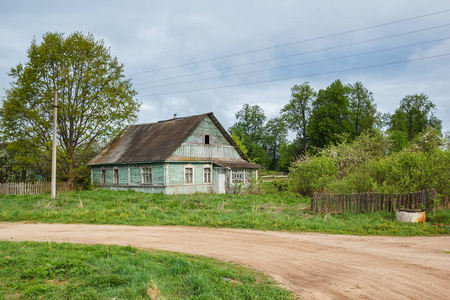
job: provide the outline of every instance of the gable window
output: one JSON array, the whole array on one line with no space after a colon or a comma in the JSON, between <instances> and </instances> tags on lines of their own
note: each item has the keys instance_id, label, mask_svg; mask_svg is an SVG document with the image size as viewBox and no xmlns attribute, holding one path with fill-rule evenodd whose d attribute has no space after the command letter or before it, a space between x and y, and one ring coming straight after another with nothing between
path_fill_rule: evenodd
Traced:
<instances>
[{"instance_id":1,"label":"gable window","mask_svg":"<svg viewBox=\"0 0 450 300\"><path fill-rule=\"evenodd\" d=\"M194 167L185 167L185 179L184 177L185 181L184 180L185 184L193 184L194 173L193 168Z\"/></svg>"},{"instance_id":2,"label":"gable window","mask_svg":"<svg viewBox=\"0 0 450 300\"><path fill-rule=\"evenodd\" d=\"M102 168L100 171L100 184L102 185L106 184L106 172L105 168Z\"/></svg>"},{"instance_id":3,"label":"gable window","mask_svg":"<svg viewBox=\"0 0 450 300\"><path fill-rule=\"evenodd\" d=\"M205 135L205 144L210 144L210 135Z\"/></svg>"},{"instance_id":4,"label":"gable window","mask_svg":"<svg viewBox=\"0 0 450 300\"><path fill-rule=\"evenodd\" d=\"M119 183L119 170L120 169L116 168L114 169L113 170L113 184L118 185Z\"/></svg>"},{"instance_id":5,"label":"gable window","mask_svg":"<svg viewBox=\"0 0 450 300\"><path fill-rule=\"evenodd\" d=\"M211 167L209 166L205 166L203 169L203 180L204 184L211 184Z\"/></svg>"},{"instance_id":6,"label":"gable window","mask_svg":"<svg viewBox=\"0 0 450 300\"><path fill-rule=\"evenodd\" d=\"M141 183L144 184L152 184L152 168L150 167L141 167Z\"/></svg>"}]
</instances>

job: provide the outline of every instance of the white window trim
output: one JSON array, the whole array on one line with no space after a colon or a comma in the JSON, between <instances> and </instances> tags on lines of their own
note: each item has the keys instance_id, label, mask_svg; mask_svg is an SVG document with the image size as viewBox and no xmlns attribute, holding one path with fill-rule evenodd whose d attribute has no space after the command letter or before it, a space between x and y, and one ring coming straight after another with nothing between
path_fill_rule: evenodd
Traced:
<instances>
[{"instance_id":1,"label":"white window trim","mask_svg":"<svg viewBox=\"0 0 450 300\"><path fill-rule=\"evenodd\" d=\"M119 185L120 183L120 174L119 169L118 167L114 167L113 170L113 184L115 185ZM116 175L115 177L116 172L117 170L117 182L116 179Z\"/></svg>"},{"instance_id":2,"label":"white window trim","mask_svg":"<svg viewBox=\"0 0 450 300\"><path fill-rule=\"evenodd\" d=\"M203 165L203 184L212 184L212 169L211 165L207 164L209 165ZM206 182L205 179L205 169L209 169L210 170L209 177L209 182Z\"/></svg>"},{"instance_id":3,"label":"white window trim","mask_svg":"<svg viewBox=\"0 0 450 300\"><path fill-rule=\"evenodd\" d=\"M140 169L141 180L141 184L146 185L153 185L153 168L149 166L141 166ZM144 169L149 169L150 171L149 170L150 175L149 180L151 182L144 182Z\"/></svg>"},{"instance_id":4,"label":"white window trim","mask_svg":"<svg viewBox=\"0 0 450 300\"><path fill-rule=\"evenodd\" d=\"M190 165L185 165L184 168L184 175L183 173L184 179L184 184L187 185L194 185L195 179L195 169L193 165L189 164ZM186 168L187 169L190 168L192 169L192 182L190 183L187 182L186 172Z\"/></svg>"},{"instance_id":5,"label":"white window trim","mask_svg":"<svg viewBox=\"0 0 450 300\"><path fill-rule=\"evenodd\" d=\"M100 185L105 185L106 183L106 168L104 167L103 166L100 170Z\"/></svg>"}]
</instances>

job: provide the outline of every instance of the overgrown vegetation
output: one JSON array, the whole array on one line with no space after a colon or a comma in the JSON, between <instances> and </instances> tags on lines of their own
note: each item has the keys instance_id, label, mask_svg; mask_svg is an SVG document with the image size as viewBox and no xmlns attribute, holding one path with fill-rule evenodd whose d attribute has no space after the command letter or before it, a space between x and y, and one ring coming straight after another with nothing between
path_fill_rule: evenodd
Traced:
<instances>
[{"instance_id":1,"label":"overgrown vegetation","mask_svg":"<svg viewBox=\"0 0 450 300\"><path fill-rule=\"evenodd\" d=\"M2 196L0 202L2 209L0 213L0 221L22 221L100 224L155 225L172 225L241 228L260 230L278 230L296 232L314 232L365 235L425 235L450 234L449 226L434 226L450 223L450 210L438 210L435 215L427 214L427 224L409 224L396 222L394 214L388 212L354 215L350 213L332 215L314 214L309 211L310 199L285 192L252 195L208 194L180 195L146 194L128 191L97 190L63 194L58 195L57 200L51 200L50 195Z\"/></svg>"},{"instance_id":2,"label":"overgrown vegetation","mask_svg":"<svg viewBox=\"0 0 450 300\"><path fill-rule=\"evenodd\" d=\"M293 299L292 295L286 290L279 287L267 277L262 274L237 265L203 257L158 251L143 251L129 246L125 247L96 245L77 245L65 243L9 242L0 241L0 299L7 299L181 299Z\"/></svg>"},{"instance_id":3,"label":"overgrown vegetation","mask_svg":"<svg viewBox=\"0 0 450 300\"><path fill-rule=\"evenodd\" d=\"M344 142L335 146L331 146L323 150L317 155L304 157L293 164L290 174L291 179L289 183L291 191L304 195L310 195L315 192L351 193L356 192L380 192L384 193L403 192L410 192L434 188L439 195L450 196L450 152L448 146L448 140L443 139L435 129L430 129L417 135L410 145L398 152L390 147L393 143L391 137L376 131L361 135L352 142Z\"/></svg>"}]
</instances>

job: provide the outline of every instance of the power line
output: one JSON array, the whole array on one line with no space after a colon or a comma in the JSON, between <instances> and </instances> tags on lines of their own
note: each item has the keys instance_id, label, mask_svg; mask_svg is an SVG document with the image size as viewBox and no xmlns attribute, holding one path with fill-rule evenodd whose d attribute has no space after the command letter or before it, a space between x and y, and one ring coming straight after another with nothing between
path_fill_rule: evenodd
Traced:
<instances>
[{"instance_id":1,"label":"power line","mask_svg":"<svg viewBox=\"0 0 450 300\"><path fill-rule=\"evenodd\" d=\"M450 38L443 38L435 40L422 42L411 44L394 47L376 50L337 57L300 63L271 68L269 68L239 73L206 78L187 81L160 85L142 88L139 89L142 90L152 88L158 88L162 87L178 85L182 84L191 83L216 79L251 74L261 72L274 70L286 68L290 68L314 63L323 62L341 59L370 54L377 53L399 49L430 43L442 41L450 39Z\"/></svg>"},{"instance_id":2,"label":"power line","mask_svg":"<svg viewBox=\"0 0 450 300\"><path fill-rule=\"evenodd\" d=\"M223 56L191 62L152 70L129 74L128 76L132 76L154 72L186 66L220 59L232 57L247 54L268 50L297 44L320 40L323 39L357 32L376 28L400 23L431 16L448 12L450 11L450 9L440 11L431 13L390 22L385 23L366 27L332 34L304 40L287 43L274 46L256 49Z\"/></svg>"},{"instance_id":3,"label":"power line","mask_svg":"<svg viewBox=\"0 0 450 300\"><path fill-rule=\"evenodd\" d=\"M236 84L230 85L205 88L188 90L173 92L144 95L139 97L161 96L165 95L185 93L201 91L219 89L234 87L250 85L259 84L292 79L297 79L307 77L311 77L345 72L372 68L392 65L410 62L441 57L448 56L450 55L450 53L446 53L444 54L431 56L414 59L399 61L367 66L338 70L319 73L288 77L283 78L260 81L247 83Z\"/></svg>"},{"instance_id":4,"label":"power line","mask_svg":"<svg viewBox=\"0 0 450 300\"><path fill-rule=\"evenodd\" d=\"M320 49L303 52L295 54L262 60L232 66L220 68L199 72L167 78L152 81L141 83L134 84L135 86L140 85L158 82L187 77L209 73L219 71L231 69L246 66L265 62L298 56L320 52L342 48L357 45L371 42L391 38L411 34L430 30L445 27L450 26L450 23L441 25L435 26L422 29L411 31L401 33L362 41L331 47Z\"/></svg>"}]
</instances>

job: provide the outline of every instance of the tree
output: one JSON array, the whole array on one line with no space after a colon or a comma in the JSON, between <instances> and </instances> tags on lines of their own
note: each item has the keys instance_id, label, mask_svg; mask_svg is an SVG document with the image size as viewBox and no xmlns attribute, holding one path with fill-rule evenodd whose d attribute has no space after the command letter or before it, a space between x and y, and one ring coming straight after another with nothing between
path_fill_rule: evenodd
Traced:
<instances>
[{"instance_id":1,"label":"tree","mask_svg":"<svg viewBox=\"0 0 450 300\"><path fill-rule=\"evenodd\" d=\"M428 127L432 127L440 131L442 121L437 119L434 114L435 110L435 105L429 100L428 96L422 93L423 94L408 95L401 100L399 108L395 110L394 114L390 116L389 125L389 131L400 131L406 133L410 141L413 140L416 135Z\"/></svg>"},{"instance_id":2,"label":"tree","mask_svg":"<svg viewBox=\"0 0 450 300\"><path fill-rule=\"evenodd\" d=\"M269 170L278 170L280 162L280 148L281 144L286 143L287 139L288 132L286 126L284 122L281 118L273 118L266 123L265 130L265 134L264 136L266 148L271 161L270 160Z\"/></svg>"},{"instance_id":3,"label":"tree","mask_svg":"<svg viewBox=\"0 0 450 300\"><path fill-rule=\"evenodd\" d=\"M229 130L231 134L236 136L240 139L247 150L248 157L252 162L263 166L267 166L268 160L267 154L263 147L264 124L266 119L263 109L257 105L252 106L248 104L244 104L241 110L235 114L237 122L230 127Z\"/></svg>"},{"instance_id":4,"label":"tree","mask_svg":"<svg viewBox=\"0 0 450 300\"><path fill-rule=\"evenodd\" d=\"M60 33L46 33L41 44L33 40L27 52L28 60L27 64L18 64L9 74L14 80L6 94L0 112L1 133L3 140L20 142L36 150L37 155L47 160L51 145L53 96L55 88L58 92L58 126L57 130L59 147L58 152L58 161L59 169L73 187L79 169L84 167L95 142L114 136L126 125L136 120L140 105L139 101L134 98L138 93L132 88L130 81L124 78L123 67L104 45L104 41L96 41L92 34L84 35L78 31L66 37Z\"/></svg>"},{"instance_id":5,"label":"tree","mask_svg":"<svg viewBox=\"0 0 450 300\"><path fill-rule=\"evenodd\" d=\"M361 82L357 82L353 85L349 85L350 90L349 99L349 109L352 115L354 131L353 135L355 137L359 136L362 132L373 129L377 116L377 112L376 105L373 99L373 94L366 89Z\"/></svg>"},{"instance_id":6,"label":"tree","mask_svg":"<svg viewBox=\"0 0 450 300\"><path fill-rule=\"evenodd\" d=\"M348 86L344 86L339 79L338 79L324 90L319 90L317 97L313 102L310 120L307 129L309 132L309 139L312 146L319 148L323 148L331 144L335 145L342 140L342 136L351 134L353 130L352 114L349 108L349 95L351 90Z\"/></svg>"},{"instance_id":7,"label":"tree","mask_svg":"<svg viewBox=\"0 0 450 300\"><path fill-rule=\"evenodd\" d=\"M280 112L283 118L286 122L288 127L292 130L297 132L297 138L302 140L301 154L306 153L308 139L307 132L307 128L310 115L311 111L311 105L317 95L313 88L311 88L308 82L306 82L299 86L295 85L291 89L291 99L288 104L283 107Z\"/></svg>"}]
</instances>

